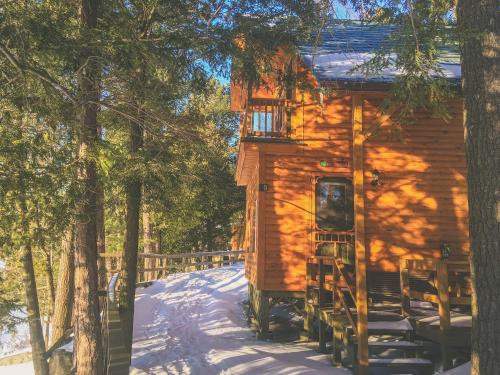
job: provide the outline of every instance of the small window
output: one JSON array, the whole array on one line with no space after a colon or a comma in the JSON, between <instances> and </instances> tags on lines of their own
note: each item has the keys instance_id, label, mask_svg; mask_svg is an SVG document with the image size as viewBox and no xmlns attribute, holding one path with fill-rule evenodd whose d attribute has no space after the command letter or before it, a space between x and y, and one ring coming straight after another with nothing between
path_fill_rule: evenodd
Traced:
<instances>
[{"instance_id":1,"label":"small window","mask_svg":"<svg viewBox=\"0 0 500 375\"><path fill-rule=\"evenodd\" d=\"M268 112L253 112L252 129L254 133L256 132L267 133L272 131L273 127L273 120L272 113Z\"/></svg>"},{"instance_id":2,"label":"small window","mask_svg":"<svg viewBox=\"0 0 500 375\"><path fill-rule=\"evenodd\" d=\"M320 178L316 184L316 223L319 229L326 230L335 230L344 231L353 229L354 215L353 190L352 181L345 178Z\"/></svg>"}]
</instances>

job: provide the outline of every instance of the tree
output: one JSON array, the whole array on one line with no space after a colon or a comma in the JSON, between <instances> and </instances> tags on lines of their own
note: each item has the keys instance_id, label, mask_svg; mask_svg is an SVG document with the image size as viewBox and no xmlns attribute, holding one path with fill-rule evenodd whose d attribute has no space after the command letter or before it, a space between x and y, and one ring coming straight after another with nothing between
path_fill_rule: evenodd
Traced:
<instances>
[{"instance_id":1,"label":"tree","mask_svg":"<svg viewBox=\"0 0 500 375\"><path fill-rule=\"evenodd\" d=\"M197 203L206 203L195 217L186 221L185 238L209 233L210 246L225 233L226 218L218 217L224 210L209 205L211 195L200 186L205 183L227 183L231 165L225 162L219 165L224 172L220 180L202 179L202 167L195 162L209 144L199 137L211 136L201 132L193 123L200 115L195 111L185 109L189 94L203 92L207 82L207 67L218 72L227 69L230 56L239 53L233 42L235 37L250 30L247 40L258 50L272 54L278 42L296 39L297 30L305 31L312 18L316 2L307 2L306 7L293 1L214 2L193 0L182 2L157 1L101 3L97 0L81 0L77 11L73 5L52 1L7 2L0 7L0 88L2 97L11 104L30 103L29 113L39 120L49 117L65 127L70 138L60 144L74 146L74 135L78 138L78 153L77 162L68 156L68 166L76 167L76 191L64 190L76 197L73 205L66 210L71 218L58 214L59 222L67 224L57 226L40 211L41 218L29 216L30 233L39 225L38 236L29 239L39 254L50 251L61 239L47 233L64 233L75 219L75 280L74 303L75 359L78 373L99 373L103 367L101 361L97 271L97 241L96 224L101 228L98 207L99 181L106 141L98 139L99 121L113 117L118 126L132 124L133 139L146 129L155 136L168 138L158 143L172 148L167 154L172 157L188 156L190 163L165 161L162 179L170 182L172 187L179 186L174 180L180 175L188 200L192 195L188 187L195 177L198 183L196 190ZM138 173L127 180L130 219L127 231L127 266L129 276L123 290L128 295L122 300L133 311L135 266L139 231L140 186L144 173ZM144 159L139 145L128 153L120 149L117 155L123 158L120 162L128 167ZM272 42L260 29L274 31L281 36ZM186 176L174 168L188 166L195 176ZM41 272L53 284L51 265ZM158 196L172 202L177 200L174 187L168 196ZM70 172L60 177L67 183L75 178ZM202 211L209 212L213 217L203 223ZM57 150L57 142L46 146L45 151ZM22 226L20 222L4 220L18 229ZM164 150L154 149L151 153L156 159ZM15 189L22 187L19 180L12 183ZM149 69L140 72L145 60ZM179 208L186 208L185 202L177 202ZM133 312L127 320L130 327L133 317ZM146 163L154 164L154 160L145 158ZM179 209L185 219L190 216ZM181 147L188 148L186 152L179 152ZM27 197L29 215L31 202ZM255 58L257 53L246 57Z\"/></svg>"},{"instance_id":2,"label":"tree","mask_svg":"<svg viewBox=\"0 0 500 375\"><path fill-rule=\"evenodd\" d=\"M469 232L471 241L473 298L472 355L472 375L493 374L500 368L500 292L500 218L500 24L500 15L498 9L498 0L469 1L459 0L457 12L462 42L462 80L464 100L464 122L466 155L468 171Z\"/></svg>"},{"instance_id":3,"label":"tree","mask_svg":"<svg viewBox=\"0 0 500 375\"><path fill-rule=\"evenodd\" d=\"M74 287L74 247L75 243L74 234L74 228L70 225L62 241L62 249L60 257L59 271L52 323L52 331L51 344L53 344L65 335L66 331L71 328L72 315L73 309Z\"/></svg>"},{"instance_id":4,"label":"tree","mask_svg":"<svg viewBox=\"0 0 500 375\"><path fill-rule=\"evenodd\" d=\"M103 352L101 344L101 328L99 310L97 261L97 228L96 224L97 208L97 184L96 162L93 154L98 137L98 129L97 118L100 96L99 81L100 67L97 61L96 52L92 47L83 48L79 57L78 89L80 108L78 149L79 167L77 178L81 189L81 199L76 216L75 235L75 261L74 342L74 358L77 374L102 374L104 370L103 359ZM91 44L97 27L100 1L96 0L82 0L80 7L81 21L80 26L81 42Z\"/></svg>"}]
</instances>

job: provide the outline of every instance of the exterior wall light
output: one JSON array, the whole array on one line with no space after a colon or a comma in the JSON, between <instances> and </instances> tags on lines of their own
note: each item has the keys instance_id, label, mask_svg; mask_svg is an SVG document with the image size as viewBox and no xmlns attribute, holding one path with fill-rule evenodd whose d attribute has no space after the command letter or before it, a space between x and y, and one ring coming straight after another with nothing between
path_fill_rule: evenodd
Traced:
<instances>
[{"instance_id":1,"label":"exterior wall light","mask_svg":"<svg viewBox=\"0 0 500 375\"><path fill-rule=\"evenodd\" d=\"M381 185L381 179L380 181L381 173L381 172L376 169L372 171L372 176L371 185L375 187L377 187Z\"/></svg>"},{"instance_id":2,"label":"exterior wall light","mask_svg":"<svg viewBox=\"0 0 500 375\"><path fill-rule=\"evenodd\" d=\"M441 259L447 259L450 257L451 253L451 248L447 243L443 242L440 247L441 255Z\"/></svg>"}]
</instances>

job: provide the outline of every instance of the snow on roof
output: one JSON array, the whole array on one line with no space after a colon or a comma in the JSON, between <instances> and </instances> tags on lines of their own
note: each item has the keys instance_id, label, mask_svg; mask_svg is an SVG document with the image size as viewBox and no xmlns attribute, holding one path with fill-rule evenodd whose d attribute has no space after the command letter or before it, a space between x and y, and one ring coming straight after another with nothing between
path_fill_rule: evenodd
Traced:
<instances>
[{"instance_id":1,"label":"snow on roof","mask_svg":"<svg viewBox=\"0 0 500 375\"><path fill-rule=\"evenodd\" d=\"M343 23L333 25L323 31L316 46L315 43L299 46L299 53L306 65L311 69L315 76L320 82L332 81L389 83L403 73L392 67L383 70L380 74L367 76L360 72L351 73L350 71L374 57L376 53L385 47L390 49L392 41L389 39L389 35L396 30L395 26L387 25L364 25L355 22ZM458 53L452 48L445 48L440 55L440 67L445 77L451 80L458 81L461 76L461 70Z\"/></svg>"}]
</instances>

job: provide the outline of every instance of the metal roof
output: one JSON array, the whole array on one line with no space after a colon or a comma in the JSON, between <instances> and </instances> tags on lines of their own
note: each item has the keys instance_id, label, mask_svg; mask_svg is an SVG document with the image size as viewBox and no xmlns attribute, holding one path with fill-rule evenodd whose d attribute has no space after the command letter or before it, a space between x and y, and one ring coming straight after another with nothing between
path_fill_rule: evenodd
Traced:
<instances>
[{"instance_id":1,"label":"metal roof","mask_svg":"<svg viewBox=\"0 0 500 375\"><path fill-rule=\"evenodd\" d=\"M305 64L309 67L320 82L333 81L382 83L391 83L395 77L403 73L392 67L385 69L376 75L366 76L360 72L351 72L352 69L370 60L379 51L383 48L391 52L391 44L395 43L395 39L390 39L389 35L398 29L394 26L384 25L362 24L358 22L351 22L347 23L336 23L323 30L317 42L299 46L299 53ZM440 55L440 65L444 76L454 81L458 81L461 76L459 57L458 51L453 48L445 48Z\"/></svg>"}]
</instances>

